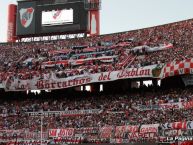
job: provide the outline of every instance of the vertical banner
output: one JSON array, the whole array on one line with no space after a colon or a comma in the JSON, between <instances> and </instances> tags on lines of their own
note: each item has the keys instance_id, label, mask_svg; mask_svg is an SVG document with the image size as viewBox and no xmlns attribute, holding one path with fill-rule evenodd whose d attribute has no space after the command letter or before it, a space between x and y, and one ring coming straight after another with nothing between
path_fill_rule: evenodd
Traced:
<instances>
[{"instance_id":1,"label":"vertical banner","mask_svg":"<svg viewBox=\"0 0 193 145\"><path fill-rule=\"evenodd\" d=\"M90 27L90 36L99 35L100 35L100 14L99 10L90 10L90 23L89 21Z\"/></svg>"},{"instance_id":2,"label":"vertical banner","mask_svg":"<svg viewBox=\"0 0 193 145\"><path fill-rule=\"evenodd\" d=\"M8 7L8 21L7 36L7 42L15 42L16 40L16 20L17 6L13 4L10 4Z\"/></svg>"}]
</instances>

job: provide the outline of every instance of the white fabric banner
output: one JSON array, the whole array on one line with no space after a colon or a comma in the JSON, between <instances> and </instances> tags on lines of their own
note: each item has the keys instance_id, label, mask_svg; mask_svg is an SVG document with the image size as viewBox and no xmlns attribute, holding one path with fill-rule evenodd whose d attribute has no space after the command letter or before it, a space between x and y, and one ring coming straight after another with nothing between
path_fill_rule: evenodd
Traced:
<instances>
[{"instance_id":1,"label":"white fabric banner","mask_svg":"<svg viewBox=\"0 0 193 145\"><path fill-rule=\"evenodd\" d=\"M190 102L183 102L167 103L154 105L150 105L148 106L144 105L136 106L138 107L133 106L134 108L141 111L154 110L160 110L175 109L186 109L193 108L193 101L188 101Z\"/></svg>"},{"instance_id":2,"label":"white fabric banner","mask_svg":"<svg viewBox=\"0 0 193 145\"><path fill-rule=\"evenodd\" d=\"M140 128L140 133L154 133L158 132L158 128L159 124L151 124L147 125L142 125Z\"/></svg>"},{"instance_id":3,"label":"white fabric banner","mask_svg":"<svg viewBox=\"0 0 193 145\"><path fill-rule=\"evenodd\" d=\"M170 44L160 44L160 46L155 47L151 47L146 45L140 46L135 47L130 50L133 50L135 52L140 51L138 52L143 52L143 51L147 52L151 52L160 51L168 49L173 48L173 44L169 43Z\"/></svg>"},{"instance_id":4,"label":"white fabric banner","mask_svg":"<svg viewBox=\"0 0 193 145\"><path fill-rule=\"evenodd\" d=\"M59 111L52 111L36 112L28 112L26 113L30 116L41 116L39 115L48 116L53 115L68 116L78 115L93 114L98 114L102 112L102 110L98 109L91 109L89 110L75 110Z\"/></svg>"},{"instance_id":5,"label":"white fabric banner","mask_svg":"<svg viewBox=\"0 0 193 145\"><path fill-rule=\"evenodd\" d=\"M10 76L7 80L3 82L4 87L6 91L16 91L37 90L51 90L60 89L78 86L91 83L102 82L114 81L116 80L132 78L159 78L162 76L163 70L162 72L163 65L150 65L152 66L148 66L139 68L130 68L122 70L117 71L107 72L92 74L87 74L65 78L59 78L53 73L51 74L49 79L47 78L42 79L39 77L34 78L31 80L22 80L16 79L15 80L13 76Z\"/></svg>"}]
</instances>

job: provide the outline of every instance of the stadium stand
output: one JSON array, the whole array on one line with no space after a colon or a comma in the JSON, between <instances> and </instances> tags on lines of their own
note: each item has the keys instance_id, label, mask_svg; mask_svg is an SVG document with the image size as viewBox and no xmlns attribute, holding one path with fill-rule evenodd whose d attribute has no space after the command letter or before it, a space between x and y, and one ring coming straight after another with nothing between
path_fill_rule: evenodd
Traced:
<instances>
[{"instance_id":1,"label":"stadium stand","mask_svg":"<svg viewBox=\"0 0 193 145\"><path fill-rule=\"evenodd\" d=\"M0 114L0 135L2 141L3 137L1 133L14 130L24 133L25 132L32 134L24 137L29 138L33 138L34 140L38 138L37 134L40 134L41 126L41 117L34 113L43 111L56 112L63 112L63 114L54 113L45 115L43 119L43 125L44 139L48 140L48 133L49 129L74 129L78 132L85 133L84 139L87 139L91 141L96 141L109 142L108 133L115 137L120 137L120 133L117 133L116 127L123 126L134 126L137 132L143 131L139 129L142 125L155 124L163 124L177 122L187 122L193 120L193 91L191 87L185 89L175 88L167 90L160 88L148 87L143 92L141 88L135 90L131 93L125 94L104 94L96 96L87 92L84 92L78 96L72 94L72 93L63 95L58 93L45 93L37 95L33 94L29 94L20 98L16 97L9 97L6 95L1 99ZM98 131L105 128L114 130L114 133L108 130L104 134ZM188 104L183 108L179 108L178 103ZM87 110L87 112L79 113L84 110ZM162 108L156 108L156 106L162 106ZM22 134L18 133L18 139ZM122 133L122 137L128 135ZM155 106L151 108L147 106ZM72 143L75 140L71 139ZM92 113L93 109L96 111ZM88 113L89 109L90 113Z\"/></svg>"},{"instance_id":2,"label":"stadium stand","mask_svg":"<svg viewBox=\"0 0 193 145\"><path fill-rule=\"evenodd\" d=\"M139 93L120 95L119 94L115 95L90 96L83 95L86 97L63 97L59 95L55 94L53 98L45 97L49 94L38 95L39 98L35 98L33 94L29 97L17 100L12 100L2 101L0 106L1 122L1 130L28 129L32 131L36 131L40 130L40 118L28 115L27 112L55 111L71 111L90 110L99 109L100 111L93 114L87 114L87 113L80 115L72 113L65 115L52 115L49 117L44 118L44 129L53 128L74 128L95 127L110 126L133 125L144 124L165 123L181 121L193 121L193 107L189 107L186 109L180 109L173 106L167 106L167 103L171 104L174 103L185 102L189 102L193 101L193 92L192 88L186 89L173 89L165 91L161 89L158 91L154 91ZM160 105L161 104L165 104L164 109L156 109L142 110L137 107L142 106ZM53 94L50 94L51 97Z\"/></svg>"},{"instance_id":3,"label":"stadium stand","mask_svg":"<svg viewBox=\"0 0 193 145\"><path fill-rule=\"evenodd\" d=\"M68 132L65 136L69 137L70 132L72 131L81 136L79 141L72 138L69 142L73 143L90 142L95 141L117 143L117 140L109 140L131 137L130 133L141 133L138 137L142 137L141 128L152 129L150 133L157 133L159 137L163 133L164 127L168 129L189 130L187 133L193 135L193 91L192 87L178 88L169 87L169 89L150 85L147 89L141 88L132 91L126 94L121 93L115 94L113 92L96 94L85 92L78 92L58 93L56 90L49 93L32 94L8 92L1 91L0 106L0 142L6 142L16 139L29 139L28 143L34 144L32 140L36 140L40 138L40 130L42 129L44 137L46 143L54 133L49 130L54 129L58 130L63 129ZM0 44L1 53L0 54L0 80L4 82L10 75L23 80L29 80L36 76L41 77L52 72L56 73L58 78L66 78L83 74L91 74L110 71L121 70L125 68L137 68L154 64L168 63L175 61L180 61L193 58L193 19L149 28L120 33L83 38L64 40L24 43L4 44ZM122 129L123 134L118 131L118 127L130 127L136 131L130 131ZM40 114L43 110L44 114L43 120ZM159 139L153 137L154 141ZM25 137L21 136L25 133Z\"/></svg>"},{"instance_id":4,"label":"stadium stand","mask_svg":"<svg viewBox=\"0 0 193 145\"><path fill-rule=\"evenodd\" d=\"M192 31L193 19L165 25L144 29L120 33L84 38L79 38L75 39L54 41L9 44L0 44L1 53L0 60L1 78L5 79L8 74L15 74L15 76L23 79L32 78L36 75L40 75L52 71L57 72L59 76L64 77L72 76L87 73L93 73L117 70L125 68L145 66L153 64L165 63L174 61L179 61L193 57L192 51L193 47L191 41L193 40Z\"/></svg>"}]
</instances>

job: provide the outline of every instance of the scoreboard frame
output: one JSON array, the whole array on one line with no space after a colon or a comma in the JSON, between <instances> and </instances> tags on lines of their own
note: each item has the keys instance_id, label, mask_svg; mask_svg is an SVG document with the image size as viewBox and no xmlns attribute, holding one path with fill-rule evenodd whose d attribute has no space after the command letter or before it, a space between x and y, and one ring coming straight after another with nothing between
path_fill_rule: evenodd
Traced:
<instances>
[{"instance_id":1,"label":"scoreboard frame","mask_svg":"<svg viewBox=\"0 0 193 145\"><path fill-rule=\"evenodd\" d=\"M20 2L18 3L17 14L16 35L20 37L25 36L35 36L56 35L69 33L86 32L87 32L88 28L87 29L88 19L88 11L84 9L84 2L82 1L70 2L62 4L52 4L48 3L42 4L36 1L26 1L24 2ZM69 9L72 8L74 13L73 16L74 21L73 24L56 26L50 26L48 27L42 26L41 20L42 22L42 11L62 10L63 9ZM35 11L30 13L30 8L34 10L31 11ZM25 25L29 23L31 24L28 26ZM21 13L22 9L25 12ZM22 24L23 20L25 22Z\"/></svg>"},{"instance_id":2,"label":"scoreboard frame","mask_svg":"<svg viewBox=\"0 0 193 145\"><path fill-rule=\"evenodd\" d=\"M76 37L84 35L83 37L91 36L96 35L100 35L100 14L99 12L101 8L101 4L100 0L19 0L17 5L12 5L14 4L9 5L9 9L8 14L9 17L8 22L8 37L7 42L13 42L26 40L29 41L42 41L46 36L50 41L54 37L58 37L53 40L60 39L74 35ZM62 25L56 26L43 27L41 21L42 11L46 11L61 9L67 9L72 7L73 11L73 24Z\"/></svg>"}]
</instances>

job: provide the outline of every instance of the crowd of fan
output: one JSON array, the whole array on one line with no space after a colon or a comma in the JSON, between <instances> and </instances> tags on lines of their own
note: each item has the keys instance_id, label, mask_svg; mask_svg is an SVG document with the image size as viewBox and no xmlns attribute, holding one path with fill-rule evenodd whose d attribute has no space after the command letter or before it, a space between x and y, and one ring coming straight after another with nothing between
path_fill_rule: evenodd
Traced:
<instances>
[{"instance_id":1,"label":"crowd of fan","mask_svg":"<svg viewBox=\"0 0 193 145\"><path fill-rule=\"evenodd\" d=\"M187 59L193 57L193 37L192 33L193 23L193 19L184 21L160 26L121 33L97 36L85 38L77 38L65 40L38 42L25 43L5 44L0 45L1 52L0 57L0 65L1 75L1 79L6 78L5 73L6 71L6 75L10 73L25 79L33 78L34 75L39 75L43 73L48 73L51 71L57 72L65 77L82 74L86 72L93 73L116 70L119 70L127 67L137 67L160 63L167 63L175 60L177 61ZM169 43L173 44L173 48L162 51L150 52L152 53L142 52L132 53L131 49L138 46L146 45L150 47L155 47L163 44L167 44ZM113 58L109 61L100 61L105 57ZM81 63L73 63L78 60L81 60Z\"/></svg>"},{"instance_id":2,"label":"crowd of fan","mask_svg":"<svg viewBox=\"0 0 193 145\"><path fill-rule=\"evenodd\" d=\"M96 127L110 126L129 125L149 124L162 123L168 123L182 121L193 121L193 107L186 108L180 109L173 109L175 108L156 110L138 110L136 107L140 105L151 105L176 102L189 102L193 101L193 91L190 87L185 89L176 89L153 91L149 91L141 93L131 93L123 95L119 94L115 95L110 95L92 96L82 97L78 96L74 97L62 97L62 94L54 95L54 98L50 98L48 94L40 95L36 98L31 94L32 97L27 97L23 99L10 100L1 100L0 111L0 130L10 130L23 129L31 131L39 131L41 124L41 120L40 116L30 116L25 112L53 111L81 110L99 109L100 113L93 114L71 115L55 115L45 116L43 120L43 126L44 130L52 128L73 128ZM46 98L42 98L42 96L46 95Z\"/></svg>"}]
</instances>

